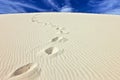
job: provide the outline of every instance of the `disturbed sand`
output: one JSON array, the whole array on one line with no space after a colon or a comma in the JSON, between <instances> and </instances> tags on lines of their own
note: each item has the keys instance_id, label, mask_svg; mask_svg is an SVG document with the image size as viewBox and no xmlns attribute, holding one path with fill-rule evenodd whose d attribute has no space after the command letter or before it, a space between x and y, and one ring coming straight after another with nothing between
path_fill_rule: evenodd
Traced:
<instances>
[{"instance_id":1,"label":"disturbed sand","mask_svg":"<svg viewBox=\"0 0 120 80\"><path fill-rule=\"evenodd\" d=\"M120 80L120 16L104 15L89 14L71 13L32 13L30 14L14 14L0 15L0 80Z\"/></svg>"}]
</instances>

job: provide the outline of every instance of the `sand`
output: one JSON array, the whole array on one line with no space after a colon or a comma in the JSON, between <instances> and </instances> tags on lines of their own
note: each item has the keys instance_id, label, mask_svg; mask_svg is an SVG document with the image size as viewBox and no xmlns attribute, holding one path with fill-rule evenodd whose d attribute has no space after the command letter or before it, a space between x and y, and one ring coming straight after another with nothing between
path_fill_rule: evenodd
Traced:
<instances>
[{"instance_id":1,"label":"sand","mask_svg":"<svg viewBox=\"0 0 120 80\"><path fill-rule=\"evenodd\" d=\"M26 14L28 13L24 14L10 14L0 15L0 80L120 80L120 16L110 15L85 14L79 13L34 13Z\"/></svg>"}]
</instances>

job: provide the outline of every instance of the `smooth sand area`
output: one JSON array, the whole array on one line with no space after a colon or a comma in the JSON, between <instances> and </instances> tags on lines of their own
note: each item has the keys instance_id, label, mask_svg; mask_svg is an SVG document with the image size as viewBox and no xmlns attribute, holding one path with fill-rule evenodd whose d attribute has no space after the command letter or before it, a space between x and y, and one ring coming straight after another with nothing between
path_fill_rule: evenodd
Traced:
<instances>
[{"instance_id":1,"label":"smooth sand area","mask_svg":"<svg viewBox=\"0 0 120 80\"><path fill-rule=\"evenodd\" d=\"M120 16L110 15L85 14L77 13L31 13L29 14L10 14L0 15L0 80L120 80Z\"/></svg>"}]
</instances>

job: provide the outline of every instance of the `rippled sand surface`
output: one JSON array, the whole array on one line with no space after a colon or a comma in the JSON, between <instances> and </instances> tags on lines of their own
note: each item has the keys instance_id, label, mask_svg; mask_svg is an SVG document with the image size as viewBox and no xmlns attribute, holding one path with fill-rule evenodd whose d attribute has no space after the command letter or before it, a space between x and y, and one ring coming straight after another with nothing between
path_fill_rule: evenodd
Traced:
<instances>
[{"instance_id":1,"label":"rippled sand surface","mask_svg":"<svg viewBox=\"0 0 120 80\"><path fill-rule=\"evenodd\" d=\"M104 15L89 14L67 13L34 13L32 14L14 14L0 15L0 80L120 80L120 16Z\"/></svg>"}]
</instances>

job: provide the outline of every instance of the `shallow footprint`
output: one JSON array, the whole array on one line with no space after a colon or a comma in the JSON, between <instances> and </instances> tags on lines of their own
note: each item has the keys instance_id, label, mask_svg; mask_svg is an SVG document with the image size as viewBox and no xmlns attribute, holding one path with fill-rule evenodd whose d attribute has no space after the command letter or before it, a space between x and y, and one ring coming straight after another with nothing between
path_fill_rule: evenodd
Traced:
<instances>
[{"instance_id":1,"label":"shallow footprint","mask_svg":"<svg viewBox=\"0 0 120 80\"><path fill-rule=\"evenodd\" d=\"M57 57L59 55L61 55L64 51L64 49L60 49L56 47L50 47L44 50L44 52L48 55L52 57L50 58Z\"/></svg>"},{"instance_id":2,"label":"shallow footprint","mask_svg":"<svg viewBox=\"0 0 120 80\"><path fill-rule=\"evenodd\" d=\"M61 30L56 33L57 34L69 34L69 32L64 30Z\"/></svg>"},{"instance_id":3,"label":"shallow footprint","mask_svg":"<svg viewBox=\"0 0 120 80\"><path fill-rule=\"evenodd\" d=\"M65 28L63 27L57 27L56 30L65 30Z\"/></svg>"},{"instance_id":4,"label":"shallow footprint","mask_svg":"<svg viewBox=\"0 0 120 80\"><path fill-rule=\"evenodd\" d=\"M63 37L55 37L51 39L50 42L64 42L68 41L68 39Z\"/></svg>"},{"instance_id":5,"label":"shallow footprint","mask_svg":"<svg viewBox=\"0 0 120 80\"><path fill-rule=\"evenodd\" d=\"M41 71L38 69L38 65L34 63L29 63L19 68L13 72L11 72L13 73L9 75L11 76L7 79L10 80L37 80L39 78L40 74Z\"/></svg>"},{"instance_id":6,"label":"shallow footprint","mask_svg":"<svg viewBox=\"0 0 120 80\"><path fill-rule=\"evenodd\" d=\"M59 49L56 47L50 47L44 50L46 54L50 55L51 54L55 54L59 52Z\"/></svg>"}]
</instances>

